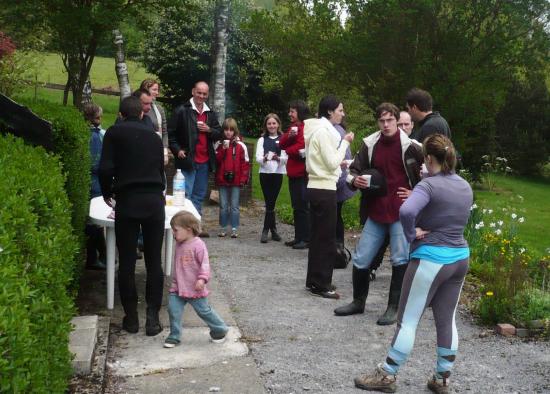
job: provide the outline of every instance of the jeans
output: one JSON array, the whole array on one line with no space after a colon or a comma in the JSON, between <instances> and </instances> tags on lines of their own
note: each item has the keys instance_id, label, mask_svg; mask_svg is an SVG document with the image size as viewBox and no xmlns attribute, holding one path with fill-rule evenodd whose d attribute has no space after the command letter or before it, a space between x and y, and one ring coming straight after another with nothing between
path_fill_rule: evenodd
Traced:
<instances>
[{"instance_id":1,"label":"jeans","mask_svg":"<svg viewBox=\"0 0 550 394\"><path fill-rule=\"evenodd\" d=\"M368 269L371 265L380 248L383 244L388 231L390 236L390 260L393 266L407 264L409 260L409 244L405 237L400 220L393 223L380 223L368 218L363 230L353 258L353 263L356 268L363 269Z\"/></svg>"},{"instance_id":2,"label":"jeans","mask_svg":"<svg viewBox=\"0 0 550 394\"><path fill-rule=\"evenodd\" d=\"M239 206L240 188L237 186L219 186L219 203L220 203L219 220L220 228L225 229L230 222L232 228L237 229L239 226Z\"/></svg>"},{"instance_id":3,"label":"jeans","mask_svg":"<svg viewBox=\"0 0 550 394\"><path fill-rule=\"evenodd\" d=\"M185 187L186 197L192 202L198 213L202 215L202 203L206 195L208 187L209 163L199 163L193 162L193 170L183 171L182 172L185 178Z\"/></svg>"},{"instance_id":4,"label":"jeans","mask_svg":"<svg viewBox=\"0 0 550 394\"><path fill-rule=\"evenodd\" d=\"M210 306L206 297L198 298L184 298L174 293L170 293L169 296L168 310L170 323L170 333L168 337L180 341L182 324L181 320L185 305L189 302L199 317L207 324L210 329L210 333L211 337L221 336L223 334L227 333L228 328L224 321L219 316Z\"/></svg>"}]
</instances>

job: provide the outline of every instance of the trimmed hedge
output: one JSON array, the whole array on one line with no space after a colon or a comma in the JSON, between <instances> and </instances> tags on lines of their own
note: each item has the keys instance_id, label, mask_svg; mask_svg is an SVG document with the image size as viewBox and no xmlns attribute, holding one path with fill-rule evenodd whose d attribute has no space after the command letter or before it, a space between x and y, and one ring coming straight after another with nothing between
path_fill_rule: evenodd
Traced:
<instances>
[{"instance_id":1,"label":"trimmed hedge","mask_svg":"<svg viewBox=\"0 0 550 394\"><path fill-rule=\"evenodd\" d=\"M68 349L69 336L71 329L70 321L75 311L73 301L66 289L72 281L74 259L78 249L78 244L71 225L68 208L70 204L64 189L65 181L59 159L47 153L41 148L35 148L24 144L22 140L9 135L0 137L0 171L2 178L0 185L0 288L0 392L21 393L60 393L65 392L71 372L71 355Z\"/></svg>"},{"instance_id":2,"label":"trimmed hedge","mask_svg":"<svg viewBox=\"0 0 550 394\"><path fill-rule=\"evenodd\" d=\"M90 172L91 164L89 150L89 128L84 121L80 112L75 108L38 100L18 99L19 103L26 106L39 116L52 123L55 147L55 152L60 158L66 180L65 187L71 206L72 225L79 244L79 252L76 256L75 265L75 273L79 273L84 261L85 241L85 224L89 209Z\"/></svg>"}]
</instances>

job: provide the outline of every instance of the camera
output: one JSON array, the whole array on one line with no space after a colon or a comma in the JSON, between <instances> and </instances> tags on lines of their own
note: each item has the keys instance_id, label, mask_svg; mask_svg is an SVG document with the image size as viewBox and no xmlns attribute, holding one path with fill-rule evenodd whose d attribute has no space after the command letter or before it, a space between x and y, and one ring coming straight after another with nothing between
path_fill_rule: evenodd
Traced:
<instances>
[{"instance_id":1,"label":"camera","mask_svg":"<svg viewBox=\"0 0 550 394\"><path fill-rule=\"evenodd\" d=\"M235 175L233 171L225 171L223 175L224 179L228 182L233 182Z\"/></svg>"}]
</instances>

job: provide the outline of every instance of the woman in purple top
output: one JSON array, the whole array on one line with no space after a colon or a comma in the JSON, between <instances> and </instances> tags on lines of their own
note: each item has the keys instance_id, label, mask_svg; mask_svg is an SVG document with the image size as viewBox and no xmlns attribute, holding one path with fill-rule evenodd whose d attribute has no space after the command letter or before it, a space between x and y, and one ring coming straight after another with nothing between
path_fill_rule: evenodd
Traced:
<instances>
[{"instance_id":1,"label":"woman in purple top","mask_svg":"<svg viewBox=\"0 0 550 394\"><path fill-rule=\"evenodd\" d=\"M459 297L468 267L469 249L463 233L469 218L473 195L470 185L454 172L456 164L456 152L450 140L441 134L435 134L426 138L423 145L424 159L430 176L416 185L410 196L400 208L400 218L406 238L411 244L411 259L404 278L399 306L397 328L390 348L384 363L378 365L374 373L363 375L355 379L356 387L373 391L394 392L396 388L396 375L401 365L405 362L413 347L417 326L424 311L428 306L432 306L437 334L437 364L433 375L428 382L428 388L435 393L448 393L450 372L457 354L458 340L455 315Z\"/></svg>"}]
</instances>

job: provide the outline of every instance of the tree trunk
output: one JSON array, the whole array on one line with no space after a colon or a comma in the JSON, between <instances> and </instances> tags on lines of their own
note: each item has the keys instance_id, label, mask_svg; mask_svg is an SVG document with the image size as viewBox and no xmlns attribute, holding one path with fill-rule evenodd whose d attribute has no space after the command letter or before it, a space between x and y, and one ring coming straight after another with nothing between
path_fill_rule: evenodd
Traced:
<instances>
[{"instance_id":1,"label":"tree trunk","mask_svg":"<svg viewBox=\"0 0 550 394\"><path fill-rule=\"evenodd\" d=\"M226 71L227 51L229 31L230 0L216 0L215 21L213 59L212 78L210 98L210 103L214 111L218 114L219 122L222 123L225 117L225 81Z\"/></svg>"},{"instance_id":2,"label":"tree trunk","mask_svg":"<svg viewBox=\"0 0 550 394\"><path fill-rule=\"evenodd\" d=\"M116 47L115 64L115 69L119 85L120 95L120 100L131 95L131 87L130 85L127 66L125 62L125 55L123 45L123 37L119 30L113 30L114 39L114 43Z\"/></svg>"}]
</instances>

